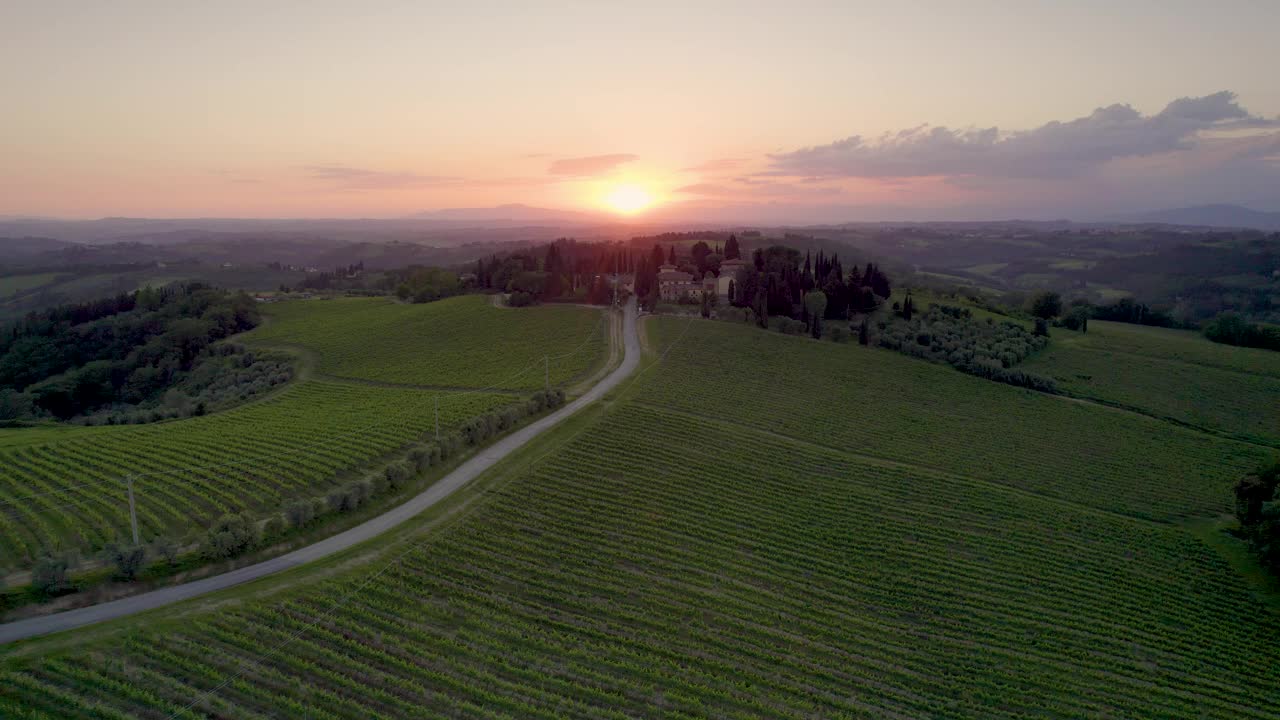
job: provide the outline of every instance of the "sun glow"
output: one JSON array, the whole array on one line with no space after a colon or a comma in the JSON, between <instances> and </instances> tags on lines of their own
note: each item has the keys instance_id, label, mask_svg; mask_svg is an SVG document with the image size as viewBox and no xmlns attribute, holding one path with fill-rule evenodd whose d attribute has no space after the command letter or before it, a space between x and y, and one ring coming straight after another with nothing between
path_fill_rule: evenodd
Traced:
<instances>
[{"instance_id":1,"label":"sun glow","mask_svg":"<svg viewBox=\"0 0 1280 720\"><path fill-rule=\"evenodd\" d=\"M610 190L604 198L606 204L614 211L623 214L635 214L650 206L653 202L653 196L646 190L638 185L630 184L616 186Z\"/></svg>"}]
</instances>

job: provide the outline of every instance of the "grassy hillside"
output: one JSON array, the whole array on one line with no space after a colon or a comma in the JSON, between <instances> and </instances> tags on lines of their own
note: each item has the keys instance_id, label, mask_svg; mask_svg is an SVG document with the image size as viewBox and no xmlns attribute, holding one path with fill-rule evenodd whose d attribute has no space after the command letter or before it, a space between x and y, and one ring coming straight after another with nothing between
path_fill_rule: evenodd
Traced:
<instances>
[{"instance_id":1,"label":"grassy hillside","mask_svg":"<svg viewBox=\"0 0 1280 720\"><path fill-rule=\"evenodd\" d=\"M552 383L559 383L577 377L599 361L606 346L602 314L586 308L554 305L522 310L492 307L487 296L470 295L424 304L405 304L382 298L357 298L295 302L266 306L265 313L272 321L248 335L249 340L301 345L319 353L319 371L338 377L408 384L472 387L495 386L506 389L538 389L544 384L544 355L558 356L572 353L591 337L584 350L552 363ZM512 377L525 368L529 372Z\"/></svg>"},{"instance_id":2,"label":"grassy hillside","mask_svg":"<svg viewBox=\"0 0 1280 720\"><path fill-rule=\"evenodd\" d=\"M322 368L351 368L358 378L412 380L426 387L384 387L374 383L315 378L295 384L270 399L213 415L143 426L0 428L0 539L0 570L28 566L42 551L76 549L88 554L130 533L125 477L134 476L141 536L198 534L223 513L278 511L286 501L319 493L351 478L355 472L433 431L436 398L444 431L523 396L507 391L457 393L451 388L468 383L461 375L480 345L485 348L473 388L525 373L503 387L518 391L543 386L542 354L573 354L551 362L553 384L576 378L600 361L606 342L599 312L582 308L535 308L522 312L493 310L480 298L460 298L461 302L408 306L378 300L283 303L264 337L252 332L236 339L293 343Z\"/></svg>"},{"instance_id":3,"label":"grassy hillside","mask_svg":"<svg viewBox=\"0 0 1280 720\"><path fill-rule=\"evenodd\" d=\"M1264 449L1183 429L1160 422L995 383L882 350L817 343L801 338L749 332L738 326L722 323L698 331L674 349L668 359L679 367L647 381L646 403L680 412L714 416L789 437L893 461L977 477L1035 493L1088 503L1097 507L1138 517L1165 519L1230 511L1230 484L1265 455ZM680 328L662 322L655 330L659 343L668 342Z\"/></svg>"},{"instance_id":4,"label":"grassy hillside","mask_svg":"<svg viewBox=\"0 0 1280 720\"><path fill-rule=\"evenodd\" d=\"M1216 512L1226 505L1223 484L1248 447L1110 410L996 385L881 350L818 343L721 323L660 318L651 321L651 344L674 349L595 421L567 428L564 443L479 495L466 517L422 534L416 546L389 548L378 562L329 579L59 654L8 663L0 710L42 716L270 716L356 718L429 715L481 717L1177 717L1280 718L1280 622L1229 564L1178 524L1150 519Z\"/></svg>"},{"instance_id":5,"label":"grassy hillside","mask_svg":"<svg viewBox=\"0 0 1280 720\"><path fill-rule=\"evenodd\" d=\"M1104 322L1091 322L1087 335L1058 329L1049 348L1020 367L1055 379L1063 390L1076 396L1123 407L1256 442L1280 447L1280 353L1215 344L1195 332Z\"/></svg>"},{"instance_id":6,"label":"grassy hillside","mask_svg":"<svg viewBox=\"0 0 1280 720\"><path fill-rule=\"evenodd\" d=\"M144 536L187 533L209 525L225 512L278 510L286 500L315 493L337 483L344 471L352 470L434 430L433 395L430 391L367 387L325 382L306 382L269 400L224 413L162 424L105 428L80 436L70 433L55 441L43 442L44 434L37 431L35 443L20 445L22 430L0 431L18 435L0 450L0 464L7 469L0 483L0 567L15 567L29 562L43 549L75 547L87 552L130 533L125 477L134 475L140 529ZM453 428L471 417L509 402L512 398L498 393L451 397L441 404L441 424Z\"/></svg>"},{"instance_id":7,"label":"grassy hillside","mask_svg":"<svg viewBox=\"0 0 1280 720\"><path fill-rule=\"evenodd\" d=\"M40 273L36 274L15 275L0 277L0 298L6 298L17 293L39 287L50 283L57 277L57 273Z\"/></svg>"}]
</instances>

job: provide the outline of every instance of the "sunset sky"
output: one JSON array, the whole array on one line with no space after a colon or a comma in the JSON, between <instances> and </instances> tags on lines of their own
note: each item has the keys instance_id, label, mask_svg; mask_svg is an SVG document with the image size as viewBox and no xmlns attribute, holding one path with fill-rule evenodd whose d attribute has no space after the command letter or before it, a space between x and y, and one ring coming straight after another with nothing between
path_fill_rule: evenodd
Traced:
<instances>
[{"instance_id":1,"label":"sunset sky","mask_svg":"<svg viewBox=\"0 0 1280 720\"><path fill-rule=\"evenodd\" d=\"M431 209L517 203L573 210L612 210L619 200L640 215L788 220L885 219L916 216L1087 217L1216 201L1280 211L1280 2L982 2L846 2L503 3L5 2L0 12L0 214L67 216L394 217Z\"/></svg>"}]
</instances>

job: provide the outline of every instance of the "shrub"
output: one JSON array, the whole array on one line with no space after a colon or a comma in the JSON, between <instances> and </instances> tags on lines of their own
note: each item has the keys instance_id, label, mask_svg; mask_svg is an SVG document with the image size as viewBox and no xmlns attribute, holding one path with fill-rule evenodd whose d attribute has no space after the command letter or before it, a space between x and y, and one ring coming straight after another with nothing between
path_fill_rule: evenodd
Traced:
<instances>
[{"instance_id":1,"label":"shrub","mask_svg":"<svg viewBox=\"0 0 1280 720\"><path fill-rule=\"evenodd\" d=\"M209 529L205 545L206 554L215 559L222 559L236 556L254 547L260 539L258 525L246 514L229 514L223 516Z\"/></svg>"},{"instance_id":2,"label":"shrub","mask_svg":"<svg viewBox=\"0 0 1280 720\"><path fill-rule=\"evenodd\" d=\"M316 516L316 511L313 502L309 499L291 501L285 506L284 515L290 525L296 528L300 528L312 522Z\"/></svg>"},{"instance_id":3,"label":"shrub","mask_svg":"<svg viewBox=\"0 0 1280 720\"><path fill-rule=\"evenodd\" d=\"M116 567L116 576L127 581L133 581L146 560L147 547L143 545L129 545L114 543L109 543L104 549L104 559Z\"/></svg>"},{"instance_id":4,"label":"shrub","mask_svg":"<svg viewBox=\"0 0 1280 720\"><path fill-rule=\"evenodd\" d=\"M329 512L342 512L346 506L347 498L346 487L332 489L326 494L326 499Z\"/></svg>"},{"instance_id":5,"label":"shrub","mask_svg":"<svg viewBox=\"0 0 1280 720\"><path fill-rule=\"evenodd\" d=\"M1051 379L1012 369L1015 365L1046 346L1049 338L1034 335L1018 324L1010 321L994 322L989 318L980 322L973 319L968 309L934 304L923 314L917 314L910 319L898 318L880 325L883 332L877 338L878 345L915 357L949 364L964 372L997 381L1047 392L1056 392L1056 386Z\"/></svg>"},{"instance_id":6,"label":"shrub","mask_svg":"<svg viewBox=\"0 0 1280 720\"><path fill-rule=\"evenodd\" d=\"M827 329L826 333L828 337L832 342L841 343L849 342L850 334L849 330L839 325L833 325Z\"/></svg>"},{"instance_id":7,"label":"shrub","mask_svg":"<svg viewBox=\"0 0 1280 720\"><path fill-rule=\"evenodd\" d=\"M371 496L381 495L387 492L390 488L390 484L385 473L375 473L365 478L364 482L369 484Z\"/></svg>"},{"instance_id":8,"label":"shrub","mask_svg":"<svg viewBox=\"0 0 1280 720\"><path fill-rule=\"evenodd\" d=\"M262 531L265 538L274 539L282 536L287 525L284 518L280 513L275 513L268 518L265 523Z\"/></svg>"},{"instance_id":9,"label":"shrub","mask_svg":"<svg viewBox=\"0 0 1280 720\"><path fill-rule=\"evenodd\" d=\"M169 566L174 565L180 550L179 544L175 541L167 537L162 536L155 538L152 542L152 554L164 559Z\"/></svg>"},{"instance_id":10,"label":"shrub","mask_svg":"<svg viewBox=\"0 0 1280 720\"><path fill-rule=\"evenodd\" d=\"M442 458L446 459L457 454L463 445L464 439L459 433L449 433L442 436L440 440L440 448Z\"/></svg>"},{"instance_id":11,"label":"shrub","mask_svg":"<svg viewBox=\"0 0 1280 720\"><path fill-rule=\"evenodd\" d=\"M408 481L413 473L409 464L405 462L393 462L386 467L385 472L385 476L389 484L392 489L398 489Z\"/></svg>"},{"instance_id":12,"label":"shrub","mask_svg":"<svg viewBox=\"0 0 1280 720\"><path fill-rule=\"evenodd\" d=\"M429 450L424 446L419 446L409 452L409 461L418 472L422 472L431 466L431 455Z\"/></svg>"},{"instance_id":13,"label":"shrub","mask_svg":"<svg viewBox=\"0 0 1280 720\"><path fill-rule=\"evenodd\" d=\"M69 576L69 570L72 564L70 556L63 554L61 555L45 555L38 559L31 572L31 586L36 590L51 596L70 589Z\"/></svg>"},{"instance_id":14,"label":"shrub","mask_svg":"<svg viewBox=\"0 0 1280 720\"><path fill-rule=\"evenodd\" d=\"M535 299L533 295L522 291L517 291L510 294L507 301L508 307L526 307L534 304Z\"/></svg>"}]
</instances>

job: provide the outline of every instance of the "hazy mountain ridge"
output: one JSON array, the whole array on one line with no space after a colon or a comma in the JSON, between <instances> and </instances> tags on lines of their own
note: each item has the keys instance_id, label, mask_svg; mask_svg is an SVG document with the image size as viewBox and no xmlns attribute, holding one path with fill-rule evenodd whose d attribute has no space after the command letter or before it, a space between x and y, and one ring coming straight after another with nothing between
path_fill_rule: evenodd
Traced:
<instances>
[{"instance_id":1,"label":"hazy mountain ridge","mask_svg":"<svg viewBox=\"0 0 1280 720\"><path fill-rule=\"evenodd\" d=\"M1154 211L1124 218L1129 222L1157 223L1173 225L1207 227L1249 228L1267 230L1280 230L1280 212L1261 211L1242 206L1230 204L1209 204Z\"/></svg>"}]
</instances>

